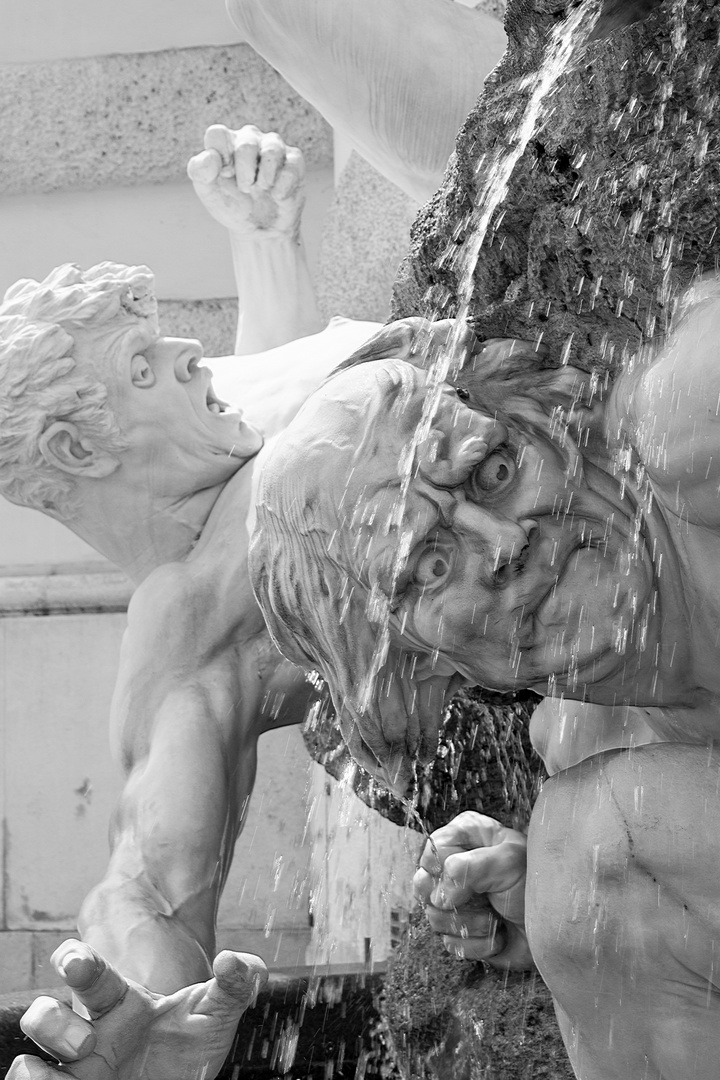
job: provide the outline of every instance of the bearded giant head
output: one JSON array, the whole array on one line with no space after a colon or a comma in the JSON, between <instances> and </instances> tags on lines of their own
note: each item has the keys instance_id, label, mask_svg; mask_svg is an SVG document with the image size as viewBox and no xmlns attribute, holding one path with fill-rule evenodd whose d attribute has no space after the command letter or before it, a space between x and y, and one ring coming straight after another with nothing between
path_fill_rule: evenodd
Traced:
<instances>
[{"instance_id":1,"label":"bearded giant head","mask_svg":"<svg viewBox=\"0 0 720 1080\"><path fill-rule=\"evenodd\" d=\"M438 378L412 350L402 349L405 359L378 357L393 344L392 329L333 375L310 399L274 447L263 468L250 559L252 582L273 638L287 658L318 672L328 681L346 742L358 761L399 792L407 789L414 761L433 758L445 700L462 682L503 690L531 687L547 692L548 681L582 683L611 677L618 660L613 638L623 623L630 634L639 600L653 591L646 561L631 558L632 513L618 513L617 483L579 453L603 407L591 401L591 377L570 367L546 368L534 346L514 340L494 341L465 353L446 379ZM603 475L588 484L587 471Z\"/></svg>"}]
</instances>

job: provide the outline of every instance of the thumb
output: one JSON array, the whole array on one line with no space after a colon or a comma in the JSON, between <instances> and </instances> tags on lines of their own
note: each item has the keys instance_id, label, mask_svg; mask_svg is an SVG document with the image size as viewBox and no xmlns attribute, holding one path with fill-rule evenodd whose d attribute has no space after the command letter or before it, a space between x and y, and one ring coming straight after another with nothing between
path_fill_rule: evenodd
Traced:
<instances>
[{"instance_id":1,"label":"thumb","mask_svg":"<svg viewBox=\"0 0 720 1080\"><path fill-rule=\"evenodd\" d=\"M266 966L260 957L250 954L242 954L226 950L218 954L213 964L213 979L209 982L206 1001L220 1009L238 1015L253 1004L259 991L267 983L268 975Z\"/></svg>"},{"instance_id":2,"label":"thumb","mask_svg":"<svg viewBox=\"0 0 720 1080\"><path fill-rule=\"evenodd\" d=\"M58 1080L58 1077L70 1077L70 1073L55 1068L48 1063L36 1057L29 1055L22 1055L14 1059L6 1075L6 1080Z\"/></svg>"},{"instance_id":3,"label":"thumb","mask_svg":"<svg viewBox=\"0 0 720 1080\"><path fill-rule=\"evenodd\" d=\"M193 183L210 184L216 180L223 167L223 160L219 151L215 149L207 149L191 157L187 165L187 175Z\"/></svg>"}]
</instances>

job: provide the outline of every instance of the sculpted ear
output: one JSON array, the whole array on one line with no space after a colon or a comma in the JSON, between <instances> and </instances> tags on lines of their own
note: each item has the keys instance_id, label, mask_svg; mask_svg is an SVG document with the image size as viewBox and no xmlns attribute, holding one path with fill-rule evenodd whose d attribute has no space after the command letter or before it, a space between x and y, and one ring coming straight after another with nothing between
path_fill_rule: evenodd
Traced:
<instances>
[{"instance_id":1,"label":"sculpted ear","mask_svg":"<svg viewBox=\"0 0 720 1080\"><path fill-rule=\"evenodd\" d=\"M111 474L119 465L119 459L104 451L99 450L90 440L83 437L74 423L63 421L55 421L46 428L39 440L39 450L47 463L74 477L102 478Z\"/></svg>"},{"instance_id":2,"label":"sculpted ear","mask_svg":"<svg viewBox=\"0 0 720 1080\"><path fill-rule=\"evenodd\" d=\"M604 396L605 384L596 377L569 365L552 365L548 347L519 339L490 339L482 344L480 350L469 356L457 378L457 383L469 391L471 401L477 401L486 411L490 409L507 412L510 404L518 398L531 399L549 415L558 407L565 409L565 423L582 428L594 427L602 422L605 407Z\"/></svg>"}]
</instances>

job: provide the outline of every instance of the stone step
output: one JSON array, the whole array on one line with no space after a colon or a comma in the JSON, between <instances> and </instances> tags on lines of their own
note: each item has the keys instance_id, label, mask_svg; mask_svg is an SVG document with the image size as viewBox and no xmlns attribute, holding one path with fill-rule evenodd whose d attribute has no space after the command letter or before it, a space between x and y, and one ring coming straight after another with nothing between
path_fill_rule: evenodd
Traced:
<instances>
[{"instance_id":1,"label":"stone step","mask_svg":"<svg viewBox=\"0 0 720 1080\"><path fill-rule=\"evenodd\" d=\"M228 46L204 46L145 53L111 55L33 64L7 64L0 67L0 99L14 104L0 113L0 193L37 192L62 189L163 182L182 179L188 158L202 147L202 135L209 124L222 123L235 127L251 122L266 130L277 130L289 143L303 147L309 167L332 164L332 143L329 125L281 77L246 44Z\"/></svg>"}]
</instances>

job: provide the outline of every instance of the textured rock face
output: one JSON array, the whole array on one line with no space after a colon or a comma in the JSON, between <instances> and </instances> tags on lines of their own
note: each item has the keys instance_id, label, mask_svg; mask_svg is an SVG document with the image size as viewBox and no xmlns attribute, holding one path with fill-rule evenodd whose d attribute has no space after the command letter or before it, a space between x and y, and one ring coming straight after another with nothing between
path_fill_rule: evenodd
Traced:
<instances>
[{"instance_id":1,"label":"textured rock face","mask_svg":"<svg viewBox=\"0 0 720 1080\"><path fill-rule=\"evenodd\" d=\"M508 196L491 224L476 267L470 311L478 318L479 336L518 336L547 343L554 354L585 368L617 365L624 355L667 328L678 293L698 270L715 270L720 241L716 228L720 175L720 143L718 128L720 8L711 0L666 1L647 20L587 44L562 77L510 181ZM443 317L458 311L458 273L453 258L469 231L469 218L495 154L510 144L530 91L521 81L539 68L551 29L566 17L566 5L555 0L517 0L507 8L508 50L458 137L456 155L436 196L421 212L414 226L411 250L397 277L393 317L433 313Z\"/></svg>"}]
</instances>

